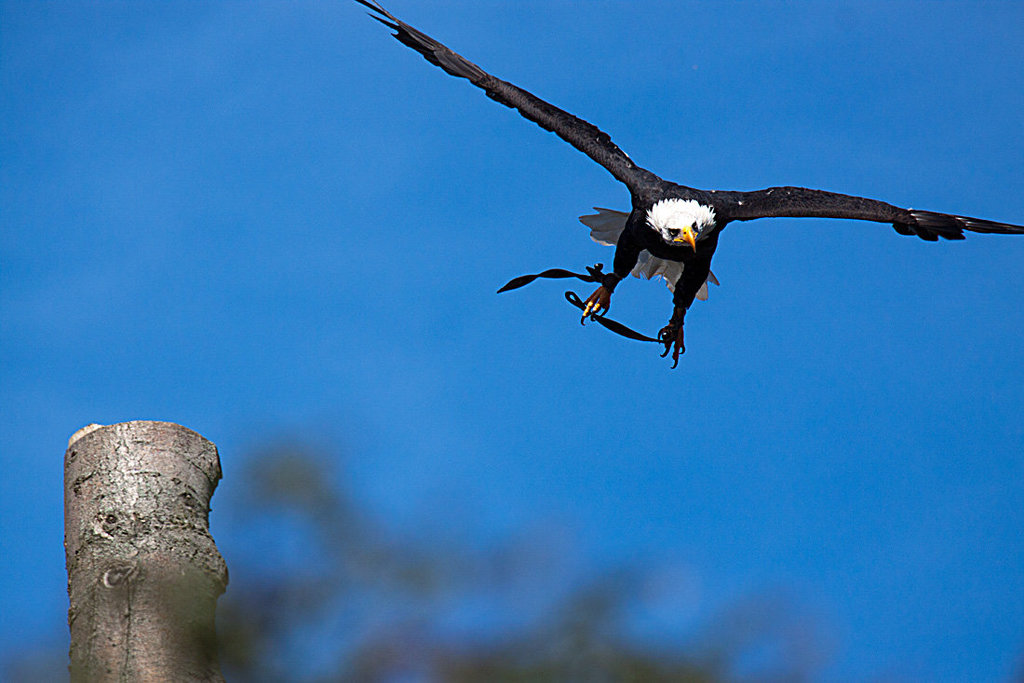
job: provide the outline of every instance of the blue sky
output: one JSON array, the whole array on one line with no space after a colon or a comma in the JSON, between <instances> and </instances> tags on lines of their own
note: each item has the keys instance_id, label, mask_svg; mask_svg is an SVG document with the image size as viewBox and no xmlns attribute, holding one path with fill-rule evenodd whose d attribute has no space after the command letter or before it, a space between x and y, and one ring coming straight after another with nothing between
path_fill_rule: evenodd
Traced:
<instances>
[{"instance_id":1,"label":"blue sky","mask_svg":"<svg viewBox=\"0 0 1024 683\"><path fill-rule=\"evenodd\" d=\"M654 349L579 323L555 282L497 296L494 291L515 274L612 260L575 219L595 205L626 209L629 197L610 175L572 148L403 48L351 1L299 3L1 2L0 9L0 457L6 475L0 481L0 653L60 630L66 604L62 541L61 462L67 436L85 424L156 418L184 423L219 444L229 489L241 459L261 438L285 431L333 435L354 453L350 464L368 499L398 524L425 517L465 538L492 538L532 523L556 520L578 530L582 552L599 564L639 558L684 567L695 583L693 614L754 591L784 588L820 615L835 649L824 679L1007 680L1024 666L1024 287L1024 238L971 235L966 242L928 244L875 224L805 219L760 221L729 227L712 266L722 284L687 316L687 353L673 372ZM1024 6L1017 2L872 3L506 2L392 0L388 9L495 73L598 125L641 165L691 187L743 190L790 183L872 197L907 206L1024 224ZM672 300L663 285L629 279L616 291L610 315L650 334L667 322Z\"/></svg>"}]
</instances>

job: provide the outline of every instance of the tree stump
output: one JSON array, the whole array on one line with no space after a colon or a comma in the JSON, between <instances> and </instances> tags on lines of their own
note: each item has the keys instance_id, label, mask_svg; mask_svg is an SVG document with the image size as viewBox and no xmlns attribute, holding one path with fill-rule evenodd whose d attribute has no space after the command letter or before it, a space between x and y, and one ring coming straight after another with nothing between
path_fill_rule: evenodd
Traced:
<instances>
[{"instance_id":1,"label":"tree stump","mask_svg":"<svg viewBox=\"0 0 1024 683\"><path fill-rule=\"evenodd\" d=\"M215 629L215 605L227 584L227 568L209 532L209 501L222 474L216 445L183 426L165 422L138 421L107 426L91 425L73 434L65 455L65 542L70 604L68 616L71 635L70 664L71 681L224 681L218 664Z\"/></svg>"}]
</instances>

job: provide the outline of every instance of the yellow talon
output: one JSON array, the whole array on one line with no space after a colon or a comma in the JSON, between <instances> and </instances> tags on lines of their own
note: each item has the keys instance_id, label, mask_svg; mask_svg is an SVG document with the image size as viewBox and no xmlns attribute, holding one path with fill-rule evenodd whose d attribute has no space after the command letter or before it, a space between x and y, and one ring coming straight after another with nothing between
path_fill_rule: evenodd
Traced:
<instances>
[{"instance_id":1,"label":"yellow talon","mask_svg":"<svg viewBox=\"0 0 1024 683\"><path fill-rule=\"evenodd\" d=\"M587 317L600 315L602 311L607 311L610 293L601 286L587 299L582 309L583 313L581 320L581 324L585 324Z\"/></svg>"}]
</instances>

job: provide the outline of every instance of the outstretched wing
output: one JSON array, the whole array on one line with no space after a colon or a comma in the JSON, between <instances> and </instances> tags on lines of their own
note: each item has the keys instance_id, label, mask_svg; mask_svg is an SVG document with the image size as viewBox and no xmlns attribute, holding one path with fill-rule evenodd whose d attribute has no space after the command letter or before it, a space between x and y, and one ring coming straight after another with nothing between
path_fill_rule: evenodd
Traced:
<instances>
[{"instance_id":1,"label":"outstretched wing","mask_svg":"<svg viewBox=\"0 0 1024 683\"><path fill-rule=\"evenodd\" d=\"M896 231L905 235L916 235L928 241L935 241L940 237L952 240L964 239L964 230L981 233L1024 234L1024 226L1008 224L980 219L913 209L904 209L876 200L798 187L777 187L751 192L717 192L713 195L717 213L726 220L750 220L766 217L823 217L865 220L892 224Z\"/></svg>"},{"instance_id":2,"label":"outstretched wing","mask_svg":"<svg viewBox=\"0 0 1024 683\"><path fill-rule=\"evenodd\" d=\"M645 183L658 182L657 176L635 165L629 157L613 143L608 135L593 125L544 101L519 87L496 78L432 38L398 19L373 0L355 0L371 10L371 16L395 31L394 37L404 44L421 53L428 61L454 76L465 78L485 91L489 97L500 103L517 110L524 117L553 132L603 166L617 179L635 192Z\"/></svg>"}]
</instances>

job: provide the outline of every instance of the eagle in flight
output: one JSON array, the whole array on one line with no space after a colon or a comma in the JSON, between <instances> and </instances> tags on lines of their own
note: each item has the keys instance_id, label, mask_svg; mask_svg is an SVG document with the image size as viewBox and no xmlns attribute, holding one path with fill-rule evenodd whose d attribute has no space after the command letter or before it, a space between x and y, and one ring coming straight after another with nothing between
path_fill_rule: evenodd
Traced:
<instances>
[{"instance_id":1,"label":"eagle in flight","mask_svg":"<svg viewBox=\"0 0 1024 683\"><path fill-rule=\"evenodd\" d=\"M545 271L548 277L572 276L601 284L585 301L575 301L583 311L581 322L589 318L603 322L615 288L626 276L664 277L673 293L673 314L657 337L676 363L684 349L683 321L687 310L695 298L706 298L706 283L717 283L709 267L722 230L729 222L771 217L806 217L856 219L891 224L898 233L931 241L964 239L964 230L980 233L1024 234L1024 226L928 211L901 208L876 200L799 187L776 187L753 191L701 190L670 182L635 164L606 134L595 126L506 81L500 80L420 31L395 17L374 0L355 0L371 10L371 16L395 31L394 37L449 74L469 80L497 102L517 110L524 117L554 133L604 167L629 189L632 207L629 213L604 209L580 218L597 242L616 246L612 272L603 273L601 268L589 268L590 277L562 271ZM502 291L522 285L538 276L523 276L505 286Z\"/></svg>"}]
</instances>

